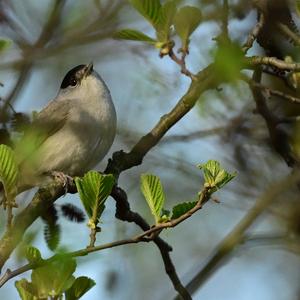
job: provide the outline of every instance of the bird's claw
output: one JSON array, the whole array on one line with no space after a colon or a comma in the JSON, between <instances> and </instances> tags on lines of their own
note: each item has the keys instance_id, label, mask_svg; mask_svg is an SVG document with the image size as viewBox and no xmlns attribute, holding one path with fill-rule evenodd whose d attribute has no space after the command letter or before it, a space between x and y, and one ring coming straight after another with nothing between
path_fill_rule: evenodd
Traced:
<instances>
[{"instance_id":1,"label":"bird's claw","mask_svg":"<svg viewBox=\"0 0 300 300\"><path fill-rule=\"evenodd\" d=\"M70 176L59 171L54 171L50 173L53 177L55 181L56 180L62 184L65 190L65 194L67 194L69 185L73 182L73 178Z\"/></svg>"}]
</instances>

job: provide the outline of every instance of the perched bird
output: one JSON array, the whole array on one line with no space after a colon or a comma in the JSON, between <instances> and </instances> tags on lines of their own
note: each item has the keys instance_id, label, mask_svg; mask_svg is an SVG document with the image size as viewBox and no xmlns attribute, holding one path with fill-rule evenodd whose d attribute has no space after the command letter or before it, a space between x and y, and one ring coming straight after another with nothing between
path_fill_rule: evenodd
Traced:
<instances>
[{"instance_id":1,"label":"perched bird","mask_svg":"<svg viewBox=\"0 0 300 300\"><path fill-rule=\"evenodd\" d=\"M23 136L16 145L15 150L20 172L18 186L18 193L35 186L39 186L47 183L53 179L53 174L65 174L71 176L81 176L102 160L112 145L116 131L116 111L108 88L91 63L87 65L80 65L72 69L65 75L56 98L48 103L46 107L36 114L31 124L25 131Z\"/></svg>"}]
</instances>

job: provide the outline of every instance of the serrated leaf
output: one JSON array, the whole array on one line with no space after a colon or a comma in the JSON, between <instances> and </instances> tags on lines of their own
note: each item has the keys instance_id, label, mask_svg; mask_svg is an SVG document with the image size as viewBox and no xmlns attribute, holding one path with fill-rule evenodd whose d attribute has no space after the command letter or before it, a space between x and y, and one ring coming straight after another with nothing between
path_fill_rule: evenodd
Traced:
<instances>
[{"instance_id":1,"label":"serrated leaf","mask_svg":"<svg viewBox=\"0 0 300 300\"><path fill-rule=\"evenodd\" d=\"M177 2L179 1L177 0L172 0L174 1L169 1L162 5L161 8L160 13L159 22L156 26L156 31L157 37L160 42L166 42L169 40L171 27L173 23L174 17L177 11L176 1Z\"/></svg>"},{"instance_id":2,"label":"serrated leaf","mask_svg":"<svg viewBox=\"0 0 300 300\"><path fill-rule=\"evenodd\" d=\"M40 251L36 248L32 246L27 246L26 253L25 252L26 258L29 262L30 263L35 263L41 261L42 259Z\"/></svg>"},{"instance_id":3,"label":"serrated leaf","mask_svg":"<svg viewBox=\"0 0 300 300\"><path fill-rule=\"evenodd\" d=\"M18 170L18 166L16 162L14 151L9 147L5 145L1 144L0 147L0 181L2 182L7 199L11 199L14 198L17 193L17 188Z\"/></svg>"},{"instance_id":4,"label":"serrated leaf","mask_svg":"<svg viewBox=\"0 0 300 300\"><path fill-rule=\"evenodd\" d=\"M147 202L152 214L154 215L156 223L159 223L161 215L161 212L164 204L165 198L162 185L160 181L159 177L156 176L151 174L142 174L141 177L141 190Z\"/></svg>"},{"instance_id":5,"label":"serrated leaf","mask_svg":"<svg viewBox=\"0 0 300 300\"><path fill-rule=\"evenodd\" d=\"M181 8L180 8L178 12L176 14L174 18L174 23L175 29L177 33L181 40L183 49L187 49L188 47L190 34L191 35L199 25L202 19L202 14L200 10L196 7L190 6L185 6Z\"/></svg>"},{"instance_id":6,"label":"serrated leaf","mask_svg":"<svg viewBox=\"0 0 300 300\"><path fill-rule=\"evenodd\" d=\"M1 39L0 40L0 53L6 50L11 46L12 42L11 40Z\"/></svg>"},{"instance_id":7,"label":"serrated leaf","mask_svg":"<svg viewBox=\"0 0 300 300\"><path fill-rule=\"evenodd\" d=\"M176 219L184 214L194 207L197 203L197 201L192 201L194 202L186 202L178 204L172 208L172 215L171 219Z\"/></svg>"},{"instance_id":8,"label":"serrated leaf","mask_svg":"<svg viewBox=\"0 0 300 300\"><path fill-rule=\"evenodd\" d=\"M90 224L96 226L101 215L105 207L105 202L110 194L115 182L114 176L110 174L108 175L103 175L98 172L94 171L90 171L81 178L75 178L75 182L79 193L80 198L87 213L90 218Z\"/></svg>"},{"instance_id":9,"label":"serrated leaf","mask_svg":"<svg viewBox=\"0 0 300 300\"><path fill-rule=\"evenodd\" d=\"M211 188L212 188L212 192L216 191L216 190L221 188L236 176L236 174L231 174L226 171L226 170L222 169L219 162L214 160L210 160L206 163L198 166L199 168L203 170L204 177L205 181L205 185Z\"/></svg>"},{"instance_id":10,"label":"serrated leaf","mask_svg":"<svg viewBox=\"0 0 300 300\"><path fill-rule=\"evenodd\" d=\"M95 284L95 281L87 277L83 276L76 278L73 284L65 293L66 300L76 300L78 299L91 289Z\"/></svg>"},{"instance_id":11,"label":"serrated leaf","mask_svg":"<svg viewBox=\"0 0 300 300\"><path fill-rule=\"evenodd\" d=\"M133 29L124 29L119 31L114 34L114 38L119 39L129 40L136 41L146 42L147 43L154 44L157 42L156 40L141 32Z\"/></svg>"},{"instance_id":12,"label":"serrated leaf","mask_svg":"<svg viewBox=\"0 0 300 300\"><path fill-rule=\"evenodd\" d=\"M129 0L133 7L146 19L155 27L159 23L161 6L160 0Z\"/></svg>"},{"instance_id":13,"label":"serrated leaf","mask_svg":"<svg viewBox=\"0 0 300 300\"><path fill-rule=\"evenodd\" d=\"M72 276L76 268L76 263L74 259L64 258L53 262L41 267L39 267L33 270L31 276L32 280L32 284L36 287L39 298L46 298L49 296L57 296L61 294L71 287L75 280L74 276Z\"/></svg>"},{"instance_id":14,"label":"serrated leaf","mask_svg":"<svg viewBox=\"0 0 300 300\"><path fill-rule=\"evenodd\" d=\"M25 279L21 279L21 280L15 282L15 285L18 291L19 295L22 300L36 300L37 298L37 293L33 285Z\"/></svg>"}]
</instances>

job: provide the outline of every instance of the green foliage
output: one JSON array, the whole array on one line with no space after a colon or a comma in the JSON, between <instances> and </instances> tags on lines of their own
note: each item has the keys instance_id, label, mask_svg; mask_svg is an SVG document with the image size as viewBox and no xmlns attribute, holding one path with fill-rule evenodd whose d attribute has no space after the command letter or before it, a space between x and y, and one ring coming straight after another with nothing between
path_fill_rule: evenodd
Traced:
<instances>
[{"instance_id":1,"label":"green foliage","mask_svg":"<svg viewBox=\"0 0 300 300\"><path fill-rule=\"evenodd\" d=\"M182 44L182 50L187 51L189 43L189 38L190 36L195 30L199 25L202 19L202 14L200 10L196 7L190 6L184 6L179 10L175 16L174 21L175 29L181 40Z\"/></svg>"},{"instance_id":2,"label":"green foliage","mask_svg":"<svg viewBox=\"0 0 300 300\"><path fill-rule=\"evenodd\" d=\"M60 296L71 287L75 280L74 276L72 276L76 268L76 263L74 259L67 258L63 258L58 260L37 268L33 270L31 276L32 282L22 279L15 284L21 297L23 300L34 299L46 299L49 297L58 297Z\"/></svg>"},{"instance_id":3,"label":"green foliage","mask_svg":"<svg viewBox=\"0 0 300 300\"><path fill-rule=\"evenodd\" d=\"M172 215L171 219L175 219L181 216L187 212L194 207L197 203L197 201L192 201L194 202L186 202L178 204L172 208Z\"/></svg>"},{"instance_id":4,"label":"green foliage","mask_svg":"<svg viewBox=\"0 0 300 300\"><path fill-rule=\"evenodd\" d=\"M77 278L76 279L72 285L65 293L66 300L76 300L78 299L91 289L95 284L95 281L87 277L83 276Z\"/></svg>"},{"instance_id":5,"label":"green foliage","mask_svg":"<svg viewBox=\"0 0 300 300\"><path fill-rule=\"evenodd\" d=\"M160 181L159 177L156 176L151 174L142 174L141 177L141 190L155 219L156 223L159 223L161 220L161 214L165 199L165 198L162 185Z\"/></svg>"},{"instance_id":6,"label":"green foliage","mask_svg":"<svg viewBox=\"0 0 300 300\"><path fill-rule=\"evenodd\" d=\"M39 231L29 231L24 235L22 240L16 249L15 253L17 261L20 262L26 257L27 251L31 244L33 244L34 240L36 239L38 232Z\"/></svg>"},{"instance_id":7,"label":"green foliage","mask_svg":"<svg viewBox=\"0 0 300 300\"><path fill-rule=\"evenodd\" d=\"M222 168L221 169L220 163L214 160L210 160L206 163L201 165L198 165L199 168L203 170L204 177L205 181L205 186L211 188L212 193L221 188L230 181L237 175L235 174L231 174Z\"/></svg>"},{"instance_id":8,"label":"green foliage","mask_svg":"<svg viewBox=\"0 0 300 300\"><path fill-rule=\"evenodd\" d=\"M160 0L129 0L133 7L146 19L151 23L154 28L156 27L160 20L160 16L161 6Z\"/></svg>"},{"instance_id":9,"label":"green foliage","mask_svg":"<svg viewBox=\"0 0 300 300\"><path fill-rule=\"evenodd\" d=\"M32 271L32 275L31 276L32 280L32 284L38 289L38 296L41 298L46 297L52 295L60 295L72 285L75 279L72 275L76 268L76 263L74 259L67 259L65 258L46 265L38 268Z\"/></svg>"},{"instance_id":10,"label":"green foliage","mask_svg":"<svg viewBox=\"0 0 300 300\"><path fill-rule=\"evenodd\" d=\"M299 17L300 15L300 0L296 0L296 12Z\"/></svg>"},{"instance_id":11,"label":"green foliage","mask_svg":"<svg viewBox=\"0 0 300 300\"><path fill-rule=\"evenodd\" d=\"M37 296L33 296L37 294L37 293L31 283L29 283L26 279L22 279L20 280L15 282L15 285L18 291L19 295L22 300L37 300Z\"/></svg>"},{"instance_id":12,"label":"green foliage","mask_svg":"<svg viewBox=\"0 0 300 300\"><path fill-rule=\"evenodd\" d=\"M244 54L241 49L239 45L232 43L228 43L219 46L215 54L215 63L214 65L215 71L219 78L223 81L232 81L236 80L239 76L240 72L244 65Z\"/></svg>"},{"instance_id":13,"label":"green foliage","mask_svg":"<svg viewBox=\"0 0 300 300\"><path fill-rule=\"evenodd\" d=\"M95 283L93 280L87 277L83 276L76 278L72 275L76 268L76 263L74 259L66 257L62 255L58 259L47 264L36 268L32 271L31 278L31 283L25 279L21 279L15 283L17 289L22 300L53 299L62 299L62 295L65 294L65 300L77 300L93 287ZM29 261L33 261L37 259L41 260L39 250L33 247L27 250L30 255ZM31 258L34 257L34 260Z\"/></svg>"},{"instance_id":14,"label":"green foliage","mask_svg":"<svg viewBox=\"0 0 300 300\"><path fill-rule=\"evenodd\" d=\"M156 27L156 31L157 37L159 41L165 43L169 41L170 37L170 29L173 23L174 19L174 17L177 11L176 2L179 2L175 0L169 1L165 3L165 4L161 6L159 17L159 22L157 26Z\"/></svg>"},{"instance_id":15,"label":"green foliage","mask_svg":"<svg viewBox=\"0 0 300 300\"><path fill-rule=\"evenodd\" d=\"M30 263L35 263L41 261L42 259L40 251L36 248L32 246L28 246L26 250L26 251L25 255L27 259L29 262Z\"/></svg>"},{"instance_id":16,"label":"green foliage","mask_svg":"<svg viewBox=\"0 0 300 300\"><path fill-rule=\"evenodd\" d=\"M157 41L141 32L133 29L124 29L122 30L117 32L114 36L115 38L120 39L136 41L140 41L145 42L152 44L156 44Z\"/></svg>"},{"instance_id":17,"label":"green foliage","mask_svg":"<svg viewBox=\"0 0 300 300\"><path fill-rule=\"evenodd\" d=\"M75 178L75 182L79 193L80 198L87 213L90 219L89 221L89 225L91 228L95 228L99 221L99 219L105 207L105 202L110 194L115 182L114 176L110 174L108 175L103 175L98 172L94 171L90 171L81 178Z\"/></svg>"},{"instance_id":18,"label":"green foliage","mask_svg":"<svg viewBox=\"0 0 300 300\"><path fill-rule=\"evenodd\" d=\"M174 47L174 43L171 39L172 27L173 25L182 42L182 49L187 53L190 36L198 26L202 20L202 16L201 12L198 8L190 6L184 6L177 12L177 6L180 1L178 0L173 0L167 1L162 5L159 0L129 0L132 5L153 27L155 29L157 40L155 40L140 32L132 29L125 29L120 31L115 34L115 37L121 39L132 40L146 42L152 44L161 49L161 54L164 55L169 53L170 49Z\"/></svg>"},{"instance_id":19,"label":"green foliage","mask_svg":"<svg viewBox=\"0 0 300 300\"><path fill-rule=\"evenodd\" d=\"M10 46L11 46L12 42L11 40L1 39L0 40L0 53L7 50Z\"/></svg>"},{"instance_id":20,"label":"green foliage","mask_svg":"<svg viewBox=\"0 0 300 300\"><path fill-rule=\"evenodd\" d=\"M7 199L14 199L15 196L17 192L17 186L16 188L18 176L18 166L15 159L15 155L12 149L9 147L5 145L1 144L0 147L0 180L3 184L5 192Z\"/></svg>"}]
</instances>

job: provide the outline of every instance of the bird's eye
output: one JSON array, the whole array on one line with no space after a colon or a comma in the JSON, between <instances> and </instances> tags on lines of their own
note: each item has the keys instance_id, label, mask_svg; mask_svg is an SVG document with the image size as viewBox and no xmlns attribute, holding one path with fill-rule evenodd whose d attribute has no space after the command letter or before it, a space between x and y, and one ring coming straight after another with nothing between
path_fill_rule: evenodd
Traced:
<instances>
[{"instance_id":1,"label":"bird's eye","mask_svg":"<svg viewBox=\"0 0 300 300\"><path fill-rule=\"evenodd\" d=\"M70 81L70 85L72 86L76 86L77 84L77 82L76 78L72 78Z\"/></svg>"}]
</instances>

